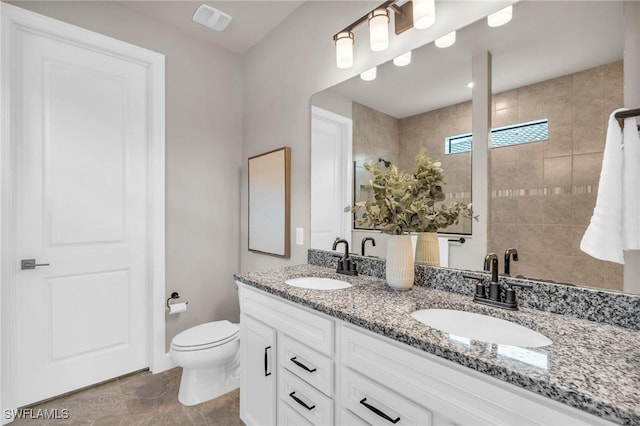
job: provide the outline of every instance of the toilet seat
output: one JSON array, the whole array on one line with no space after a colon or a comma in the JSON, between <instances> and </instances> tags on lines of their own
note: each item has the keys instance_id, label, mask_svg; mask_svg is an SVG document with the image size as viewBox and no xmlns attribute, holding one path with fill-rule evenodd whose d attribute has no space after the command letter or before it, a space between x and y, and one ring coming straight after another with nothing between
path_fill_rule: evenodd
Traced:
<instances>
[{"instance_id":1,"label":"toilet seat","mask_svg":"<svg viewBox=\"0 0 640 426\"><path fill-rule=\"evenodd\" d=\"M171 349L178 351L196 351L208 349L223 345L238 338L239 334L239 328L237 324L230 323L229 321L224 320L220 321L210 322L195 326L183 331L174 337L171 343Z\"/></svg>"}]
</instances>

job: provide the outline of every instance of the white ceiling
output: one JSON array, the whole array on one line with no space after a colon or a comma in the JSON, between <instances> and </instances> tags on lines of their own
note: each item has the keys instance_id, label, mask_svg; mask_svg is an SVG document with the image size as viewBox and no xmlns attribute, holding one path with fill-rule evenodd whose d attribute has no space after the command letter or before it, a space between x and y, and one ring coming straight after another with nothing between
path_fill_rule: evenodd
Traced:
<instances>
[{"instance_id":1,"label":"white ceiling","mask_svg":"<svg viewBox=\"0 0 640 426\"><path fill-rule=\"evenodd\" d=\"M458 31L456 43L451 47L441 50L431 43L413 51L413 60L409 66L399 68L388 62L378 67L376 80L367 83L357 76L327 90L329 90L397 118L402 118L466 101L471 100L471 90L465 86L471 79L471 58L474 52L489 50L493 58L493 92L497 93L623 59L623 22L622 1L562 1L558 2L542 1L518 2L514 7L513 19L509 24L498 28L489 28L484 19Z\"/></svg>"},{"instance_id":2,"label":"white ceiling","mask_svg":"<svg viewBox=\"0 0 640 426\"><path fill-rule=\"evenodd\" d=\"M230 51L241 54L248 50L263 38L299 6L304 2L302 1L251 1L238 0L232 1L120 1L119 3L150 17L170 25L189 35ZM199 5L203 3L207 4L232 16L232 20L227 28L220 32L214 31L192 21L192 15Z\"/></svg>"}]
</instances>

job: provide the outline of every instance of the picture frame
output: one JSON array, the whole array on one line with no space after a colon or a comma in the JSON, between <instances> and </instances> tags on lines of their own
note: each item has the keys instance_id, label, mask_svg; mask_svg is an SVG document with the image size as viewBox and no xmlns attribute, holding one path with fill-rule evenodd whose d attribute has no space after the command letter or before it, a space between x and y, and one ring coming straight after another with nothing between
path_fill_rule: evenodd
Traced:
<instances>
[{"instance_id":1,"label":"picture frame","mask_svg":"<svg viewBox=\"0 0 640 426\"><path fill-rule=\"evenodd\" d=\"M286 258L290 258L290 198L291 186L290 182L291 168L291 150L289 146L277 149L248 158L248 251Z\"/></svg>"}]
</instances>

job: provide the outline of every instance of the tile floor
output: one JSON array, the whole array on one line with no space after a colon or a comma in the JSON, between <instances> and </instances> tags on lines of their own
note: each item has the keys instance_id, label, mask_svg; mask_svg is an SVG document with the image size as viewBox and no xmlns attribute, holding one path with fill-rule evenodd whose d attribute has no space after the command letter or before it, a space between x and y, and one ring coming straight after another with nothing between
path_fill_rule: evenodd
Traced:
<instances>
[{"instance_id":1,"label":"tile floor","mask_svg":"<svg viewBox=\"0 0 640 426\"><path fill-rule=\"evenodd\" d=\"M154 375L146 371L133 374L72 394L55 399L31 407L34 418L38 409L57 409L59 414L64 409L68 409L69 419L46 420L25 418L16 420L11 424L16 426L29 425L43 426L48 425L56 426L71 425L145 425L156 426L165 425L170 426L195 425L244 426L239 417L239 391L237 390L211 401L191 407L182 406L177 399L181 372L181 368L175 368L166 372Z\"/></svg>"}]
</instances>

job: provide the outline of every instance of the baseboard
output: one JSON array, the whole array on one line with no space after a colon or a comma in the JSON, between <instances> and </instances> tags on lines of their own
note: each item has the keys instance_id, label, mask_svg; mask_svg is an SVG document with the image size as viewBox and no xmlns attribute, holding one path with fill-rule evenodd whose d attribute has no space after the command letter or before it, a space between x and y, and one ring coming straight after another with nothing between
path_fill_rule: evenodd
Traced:
<instances>
[{"instance_id":1,"label":"baseboard","mask_svg":"<svg viewBox=\"0 0 640 426\"><path fill-rule=\"evenodd\" d=\"M154 374L158 374L176 367L176 366L171 359L169 353L165 353L164 356L160 356L157 360L154 360L153 364L149 370Z\"/></svg>"}]
</instances>

